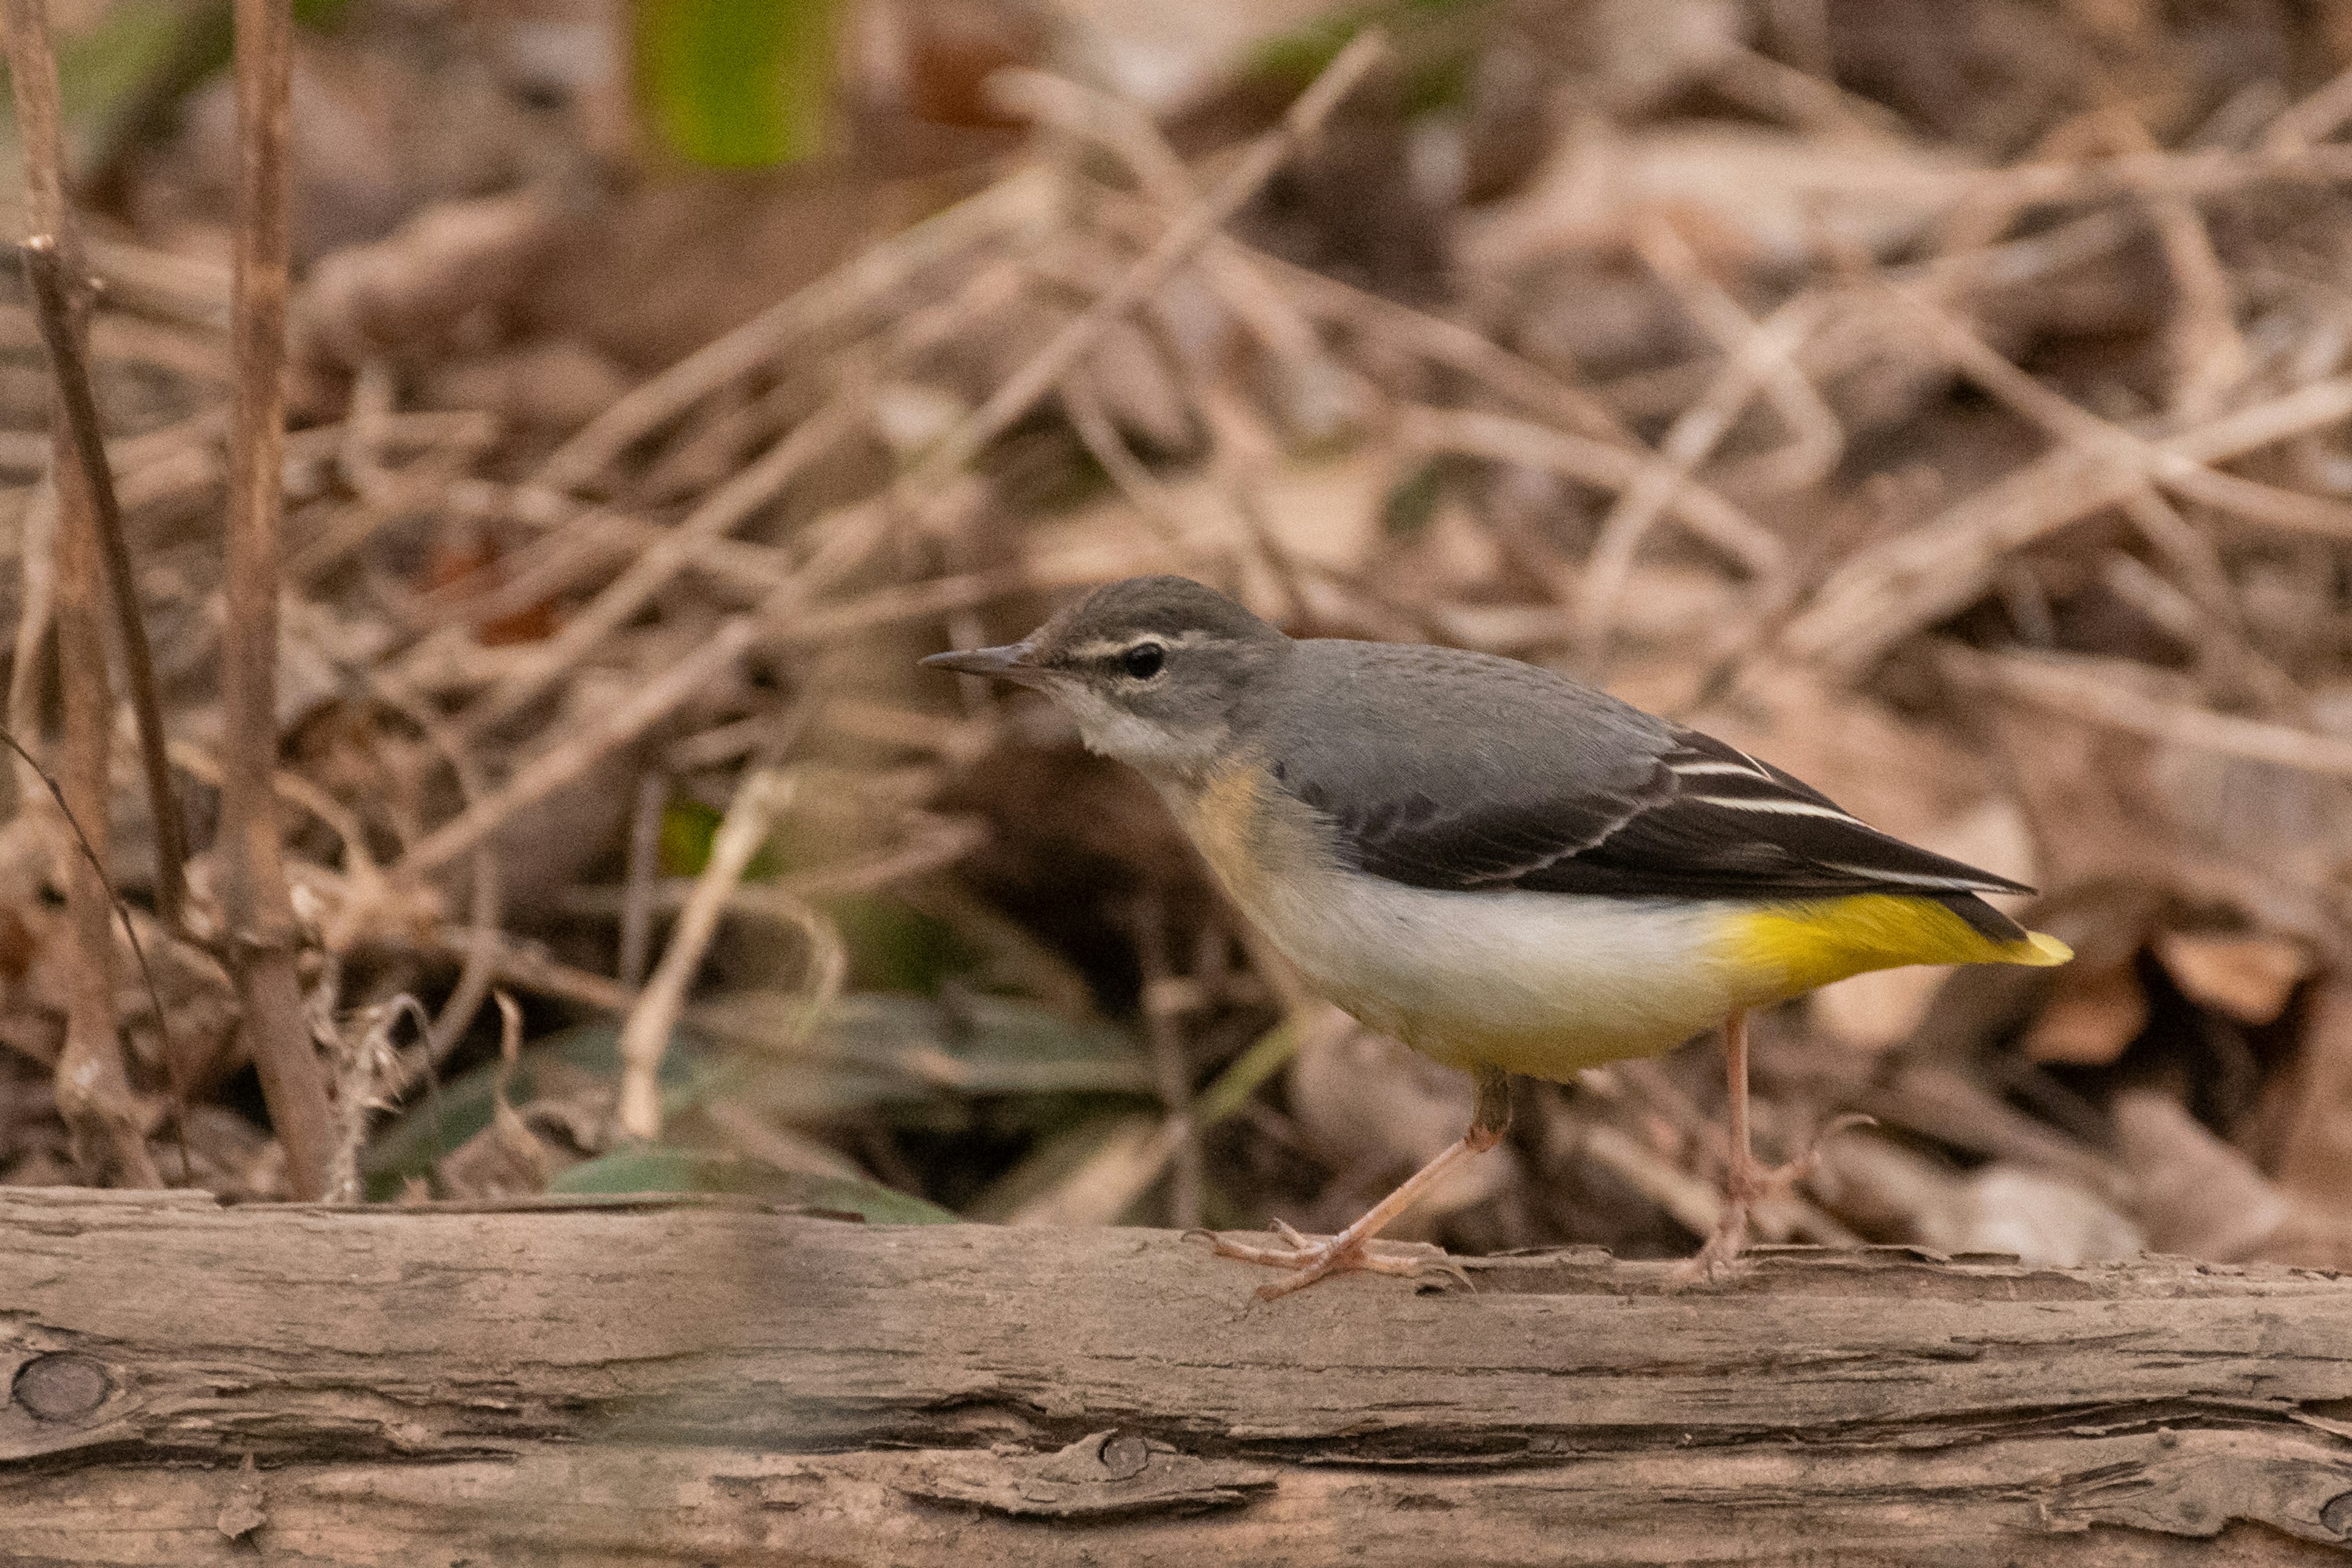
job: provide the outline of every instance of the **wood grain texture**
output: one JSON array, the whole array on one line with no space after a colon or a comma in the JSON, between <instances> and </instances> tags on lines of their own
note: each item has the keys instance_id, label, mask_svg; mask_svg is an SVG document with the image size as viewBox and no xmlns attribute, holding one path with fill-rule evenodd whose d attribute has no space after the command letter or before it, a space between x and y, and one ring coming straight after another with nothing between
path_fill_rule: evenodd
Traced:
<instances>
[{"instance_id":1,"label":"wood grain texture","mask_svg":"<svg viewBox=\"0 0 2352 1568\"><path fill-rule=\"evenodd\" d=\"M489 1210L222 1207L189 1194L0 1192L0 1563L2335 1563L2352 1539L2352 1282L2309 1272L2155 1261L2067 1271L1895 1253L1771 1253L1736 1284L1671 1295L1661 1267L1572 1253L1471 1261L1475 1290L1355 1276L1269 1306L1248 1294L1258 1275L1164 1232L864 1226L731 1205L600 1202Z\"/></svg>"}]
</instances>

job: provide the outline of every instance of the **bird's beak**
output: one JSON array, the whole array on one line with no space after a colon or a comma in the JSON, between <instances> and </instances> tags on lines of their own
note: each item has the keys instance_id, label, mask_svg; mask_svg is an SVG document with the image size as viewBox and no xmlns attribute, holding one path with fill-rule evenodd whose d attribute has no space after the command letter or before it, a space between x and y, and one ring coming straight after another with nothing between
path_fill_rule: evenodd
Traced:
<instances>
[{"instance_id":1,"label":"bird's beak","mask_svg":"<svg viewBox=\"0 0 2352 1568\"><path fill-rule=\"evenodd\" d=\"M967 675L1003 679L1032 687L1041 685L1051 672L1032 661L1030 644L1022 643L999 647L940 653L919 660L923 667L946 669Z\"/></svg>"}]
</instances>

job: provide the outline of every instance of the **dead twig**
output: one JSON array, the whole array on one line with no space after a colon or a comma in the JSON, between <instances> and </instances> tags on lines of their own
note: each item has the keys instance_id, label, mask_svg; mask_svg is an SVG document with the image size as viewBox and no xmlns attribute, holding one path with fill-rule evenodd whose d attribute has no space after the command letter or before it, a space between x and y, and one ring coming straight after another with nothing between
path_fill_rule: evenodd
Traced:
<instances>
[{"instance_id":1,"label":"dead twig","mask_svg":"<svg viewBox=\"0 0 2352 1568\"><path fill-rule=\"evenodd\" d=\"M167 926L178 930L184 922L186 848L184 828L172 781L152 659L123 524L77 322L76 289L62 271L60 241L53 235L34 235L20 248L64 418L90 501L113 603L151 804L156 848L155 901Z\"/></svg>"},{"instance_id":2,"label":"dead twig","mask_svg":"<svg viewBox=\"0 0 2352 1568\"><path fill-rule=\"evenodd\" d=\"M1496 414L1406 405L1398 411L1396 438L1409 446L1433 454L1447 452L1532 468L1612 492L1627 491L1658 466L1655 456ZM1704 541L1731 556L1769 594L1782 582L1789 569L1788 552L1778 537L1715 491L1687 479L1670 490L1664 508Z\"/></svg>"},{"instance_id":3,"label":"dead twig","mask_svg":"<svg viewBox=\"0 0 2352 1568\"><path fill-rule=\"evenodd\" d=\"M225 751L219 842L228 962L246 1016L247 1034L275 1130L286 1152L289 1188L296 1198L317 1199L326 1191L334 1137L323 1072L305 1018L297 964L298 935L278 840L271 780L278 746L275 724L288 269L289 89L291 42L289 0L236 0L236 68L240 156L234 274L235 403L225 555L226 618L222 664Z\"/></svg>"},{"instance_id":4,"label":"dead twig","mask_svg":"<svg viewBox=\"0 0 2352 1568\"><path fill-rule=\"evenodd\" d=\"M1920 528L1854 553L1832 573L1782 636L1782 647L1843 672L1868 668L1896 643L1968 605L1990 588L2006 555L2106 506L2121 504L2147 481L2149 462L2069 447L2025 466L1959 501ZM2153 444L2169 480L2179 467L2202 468L2352 416L2352 378L2336 377L2309 384Z\"/></svg>"},{"instance_id":5,"label":"dead twig","mask_svg":"<svg viewBox=\"0 0 2352 1568\"><path fill-rule=\"evenodd\" d=\"M751 774L740 787L714 837L708 861L685 908L681 911L663 956L624 1024L620 1044L623 1076L617 1116L622 1130L632 1138L657 1139L662 1125L656 1076L689 985L715 931L729 895L789 804L797 787L796 774L779 768L764 768Z\"/></svg>"},{"instance_id":6,"label":"dead twig","mask_svg":"<svg viewBox=\"0 0 2352 1568\"><path fill-rule=\"evenodd\" d=\"M760 458L716 489L684 521L662 532L636 556L625 572L567 622L558 635L534 647L518 669L466 713L466 726L475 734L518 710L604 637L628 621L704 547L773 501L783 489L862 424L866 408L863 399L840 398L805 420Z\"/></svg>"},{"instance_id":7,"label":"dead twig","mask_svg":"<svg viewBox=\"0 0 2352 1568\"><path fill-rule=\"evenodd\" d=\"M1202 1155L1192 1117L1191 1074L1180 1021L1185 1004L1168 956L1165 900L1153 889L1138 900L1133 918L1137 952L1143 976L1141 1008L1152 1062L1155 1089L1167 1113L1172 1147L1169 1206L1170 1225L1186 1231L1202 1224L1204 1182Z\"/></svg>"},{"instance_id":8,"label":"dead twig","mask_svg":"<svg viewBox=\"0 0 2352 1568\"><path fill-rule=\"evenodd\" d=\"M2139 667L2119 660L2052 655L1965 655L1956 647L1946 650L1945 665L1965 680L2069 717L2173 744L2330 776L2352 778L2352 741L2272 721L2221 713L2147 692L2135 678L2144 673Z\"/></svg>"},{"instance_id":9,"label":"dead twig","mask_svg":"<svg viewBox=\"0 0 2352 1568\"><path fill-rule=\"evenodd\" d=\"M799 342L897 294L918 274L1007 234L1041 222L1056 196L1049 171L1032 167L860 254L856 258L630 392L551 455L532 477L532 487L552 491L574 488L605 468L619 454L719 387L756 368Z\"/></svg>"},{"instance_id":10,"label":"dead twig","mask_svg":"<svg viewBox=\"0 0 2352 1568\"><path fill-rule=\"evenodd\" d=\"M1283 163L1318 132L1323 121L1388 50L1378 28L1361 31L1289 108L1279 126L1250 145L1210 192L1165 231L1157 244L1110 289L1097 298L995 390L987 402L944 437L908 477L917 490L929 489L965 466L986 444L1013 425L1072 369L1107 327L1156 291L1260 191Z\"/></svg>"},{"instance_id":11,"label":"dead twig","mask_svg":"<svg viewBox=\"0 0 2352 1568\"><path fill-rule=\"evenodd\" d=\"M130 1186L163 1184L147 1147L145 1119L128 1079L119 1037L113 985L113 892L108 868L110 830L110 763L112 710L100 607L103 559L97 485L105 478L101 447L95 474L82 461L68 373L81 361L77 348L88 303L78 289L59 290L56 331L58 393L52 418L49 472L57 505L51 589L64 715L59 800L86 854L67 858L67 903L75 952L68 977L67 1037L56 1067L57 1102L79 1147L93 1133L110 1143L119 1176ZM63 189L63 147L56 63L41 0L7 0L4 10L11 85L25 163L27 214L33 239L46 242L46 260L65 257L65 277L79 283L79 256ZM29 241L21 253L35 267L35 246ZM83 412L95 425L83 382Z\"/></svg>"}]
</instances>

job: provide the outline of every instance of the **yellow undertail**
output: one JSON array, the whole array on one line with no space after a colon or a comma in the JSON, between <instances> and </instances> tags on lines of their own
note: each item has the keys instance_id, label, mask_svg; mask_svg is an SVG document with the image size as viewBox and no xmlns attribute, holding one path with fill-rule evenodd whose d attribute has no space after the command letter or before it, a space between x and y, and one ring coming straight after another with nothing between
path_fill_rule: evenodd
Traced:
<instances>
[{"instance_id":1,"label":"yellow undertail","mask_svg":"<svg viewBox=\"0 0 2352 1568\"><path fill-rule=\"evenodd\" d=\"M1754 974L1761 991L1784 998L1867 971L1913 964L2000 963L2047 966L2066 963L2074 954L2066 944L2044 933L2028 932L2022 941L2004 942L1985 936L1946 906L1930 900L1885 894L1864 894L1837 899L1762 907L1731 916L1727 936L1728 955L1738 968Z\"/></svg>"}]
</instances>

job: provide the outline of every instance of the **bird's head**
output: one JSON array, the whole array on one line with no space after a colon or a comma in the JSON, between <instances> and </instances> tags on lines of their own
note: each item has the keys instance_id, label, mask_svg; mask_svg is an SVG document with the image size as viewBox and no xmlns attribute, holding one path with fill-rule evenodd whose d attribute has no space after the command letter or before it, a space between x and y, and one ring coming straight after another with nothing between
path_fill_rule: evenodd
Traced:
<instances>
[{"instance_id":1,"label":"bird's head","mask_svg":"<svg viewBox=\"0 0 2352 1568\"><path fill-rule=\"evenodd\" d=\"M1274 667L1290 647L1284 634L1229 598L1184 577L1164 575L1133 578L1105 586L1057 615L1022 642L1003 647L938 654L921 661L926 666L1016 682L1040 689L1072 715L1088 748L1161 777L1195 776L1226 747L1251 681Z\"/></svg>"}]
</instances>

